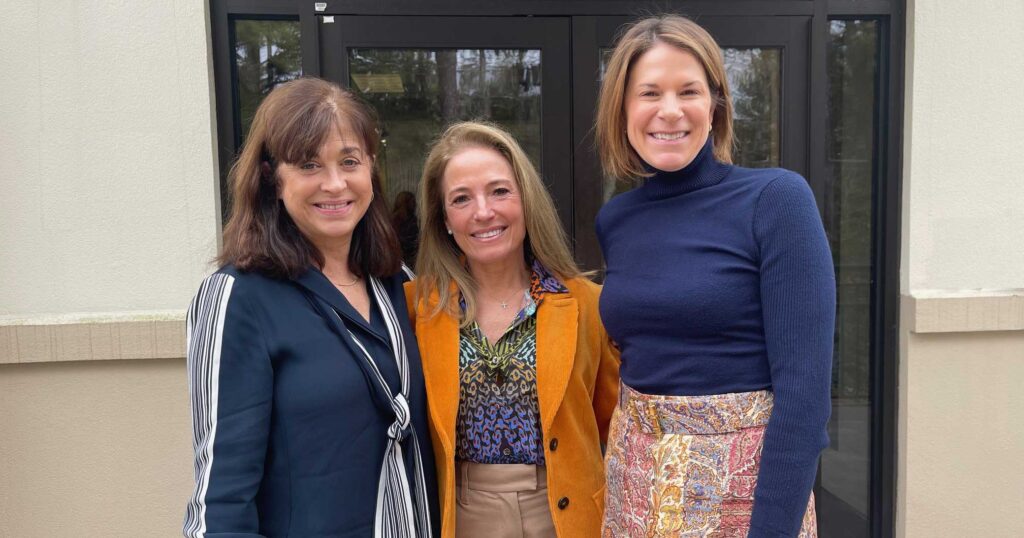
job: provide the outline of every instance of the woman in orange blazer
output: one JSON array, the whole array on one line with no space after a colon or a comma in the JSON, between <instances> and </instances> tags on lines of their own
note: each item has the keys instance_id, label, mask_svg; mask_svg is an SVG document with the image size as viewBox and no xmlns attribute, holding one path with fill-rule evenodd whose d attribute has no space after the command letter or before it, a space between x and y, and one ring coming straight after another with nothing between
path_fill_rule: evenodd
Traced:
<instances>
[{"instance_id":1,"label":"woman in orange blazer","mask_svg":"<svg viewBox=\"0 0 1024 538\"><path fill-rule=\"evenodd\" d=\"M439 488L443 537L598 537L603 513L604 479L601 447L617 400L619 359L600 321L598 309L599 286L589 281L575 265L551 198L526 155L509 134L493 125L471 122L451 126L435 144L425 163L420 193L421 239L417 261L418 279L405 287L423 363Z\"/></svg>"}]
</instances>

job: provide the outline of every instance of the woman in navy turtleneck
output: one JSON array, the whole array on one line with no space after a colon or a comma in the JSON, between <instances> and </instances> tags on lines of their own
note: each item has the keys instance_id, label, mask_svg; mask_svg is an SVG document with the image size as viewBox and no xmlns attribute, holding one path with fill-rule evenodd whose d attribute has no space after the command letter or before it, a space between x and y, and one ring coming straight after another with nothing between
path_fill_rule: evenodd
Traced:
<instances>
[{"instance_id":1,"label":"woman in navy turtleneck","mask_svg":"<svg viewBox=\"0 0 1024 538\"><path fill-rule=\"evenodd\" d=\"M817 536L812 488L820 451L826 446L835 304L835 282L831 256L813 196L805 180L794 172L778 169L747 169L731 165L732 109L720 48L703 28L683 17L663 16L640 20L625 31L612 55L601 91L597 128L602 163L607 175L638 185L608 202L597 217L597 231L608 271L599 308L607 331L621 348L623 388L608 440L605 536L670 535L776 537Z\"/></svg>"}]
</instances>

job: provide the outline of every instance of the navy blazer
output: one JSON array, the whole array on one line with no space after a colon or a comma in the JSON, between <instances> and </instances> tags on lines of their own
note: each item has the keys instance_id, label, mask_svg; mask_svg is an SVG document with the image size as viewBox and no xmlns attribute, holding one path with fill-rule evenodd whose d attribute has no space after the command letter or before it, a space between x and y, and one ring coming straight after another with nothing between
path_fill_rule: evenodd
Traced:
<instances>
[{"instance_id":1,"label":"navy blazer","mask_svg":"<svg viewBox=\"0 0 1024 538\"><path fill-rule=\"evenodd\" d=\"M372 537L378 486L387 440L387 427L395 420L390 405L374 390L359 351L346 329L351 330L373 357L393 391L400 390L398 371L381 314L370 289L372 317L368 324L319 270L311 269L295 280L276 279L226 266L205 279L190 308L187 321L188 368L193 420L196 486L187 511L184 532L186 537L250 538L263 537ZM407 348L411 377L410 408L424 463L432 529L438 529L436 486L420 357L408 318L401 273L381 280L396 312ZM332 306L341 316L326 315L320 304ZM407 441L402 445L406 454L411 450Z\"/></svg>"}]
</instances>

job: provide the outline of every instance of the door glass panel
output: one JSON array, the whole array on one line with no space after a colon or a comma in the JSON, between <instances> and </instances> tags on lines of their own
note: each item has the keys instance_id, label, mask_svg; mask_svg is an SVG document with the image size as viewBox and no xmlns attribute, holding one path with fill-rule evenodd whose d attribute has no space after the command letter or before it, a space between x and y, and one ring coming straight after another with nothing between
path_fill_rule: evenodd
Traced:
<instances>
[{"instance_id":1,"label":"door glass panel","mask_svg":"<svg viewBox=\"0 0 1024 538\"><path fill-rule=\"evenodd\" d=\"M235 117L236 149L247 133L256 109L261 101L276 85L301 76L300 23L296 20L233 19L231 29L234 57L236 113Z\"/></svg>"},{"instance_id":2,"label":"door glass panel","mask_svg":"<svg viewBox=\"0 0 1024 538\"><path fill-rule=\"evenodd\" d=\"M736 164L746 167L778 167L780 162L781 50L776 48L724 48L723 53L728 81L733 103L735 150L732 157Z\"/></svg>"},{"instance_id":3,"label":"door glass panel","mask_svg":"<svg viewBox=\"0 0 1024 538\"><path fill-rule=\"evenodd\" d=\"M832 413L829 425L830 445L822 454L818 506L822 536L839 537L869 537L869 502L871 427L871 326L873 216L873 189L877 155L875 150L878 73L878 29L876 21L834 20L830 24L827 64L829 86L827 156L829 176L829 232L837 279L838 297L832 387Z\"/></svg>"},{"instance_id":4,"label":"door glass panel","mask_svg":"<svg viewBox=\"0 0 1024 538\"><path fill-rule=\"evenodd\" d=\"M777 167L780 163L781 63L781 48L722 48L723 56L734 109L734 119L733 123L735 146L732 159L736 165L748 167ZM613 49L600 49L600 77L603 77ZM606 183L606 199L623 190L628 190L629 185L614 185L610 181Z\"/></svg>"},{"instance_id":5,"label":"door glass panel","mask_svg":"<svg viewBox=\"0 0 1024 538\"><path fill-rule=\"evenodd\" d=\"M404 257L410 266L416 250L415 205L410 202L416 194L423 163L431 143L447 124L460 120L483 119L499 124L513 135L540 171L541 157L541 51L534 49L382 49L356 48L349 51L350 86L375 108L381 121L382 149L378 164L385 193L394 206L394 220L402 240Z\"/></svg>"}]
</instances>

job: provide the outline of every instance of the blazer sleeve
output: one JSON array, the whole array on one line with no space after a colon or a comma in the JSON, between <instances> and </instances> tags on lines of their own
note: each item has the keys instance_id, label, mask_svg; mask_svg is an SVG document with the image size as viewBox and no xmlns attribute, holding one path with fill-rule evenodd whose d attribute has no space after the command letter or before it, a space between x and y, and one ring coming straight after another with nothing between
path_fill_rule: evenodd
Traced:
<instances>
[{"instance_id":1,"label":"blazer sleeve","mask_svg":"<svg viewBox=\"0 0 1024 538\"><path fill-rule=\"evenodd\" d=\"M258 515L255 497L261 483L268 442L273 386L273 372L256 313L234 276L217 272L203 282L189 309L186 322L187 368L192 409L195 487L187 507L183 533L186 538L260 538Z\"/></svg>"},{"instance_id":2,"label":"blazer sleeve","mask_svg":"<svg viewBox=\"0 0 1024 538\"><path fill-rule=\"evenodd\" d=\"M620 353L606 332L597 312L598 299L602 286L594 285L596 291L588 305L593 311L593 319L596 326L600 341L600 355L593 399L593 407L598 425L601 443L606 444L611 416L618 403L619 387Z\"/></svg>"}]
</instances>

